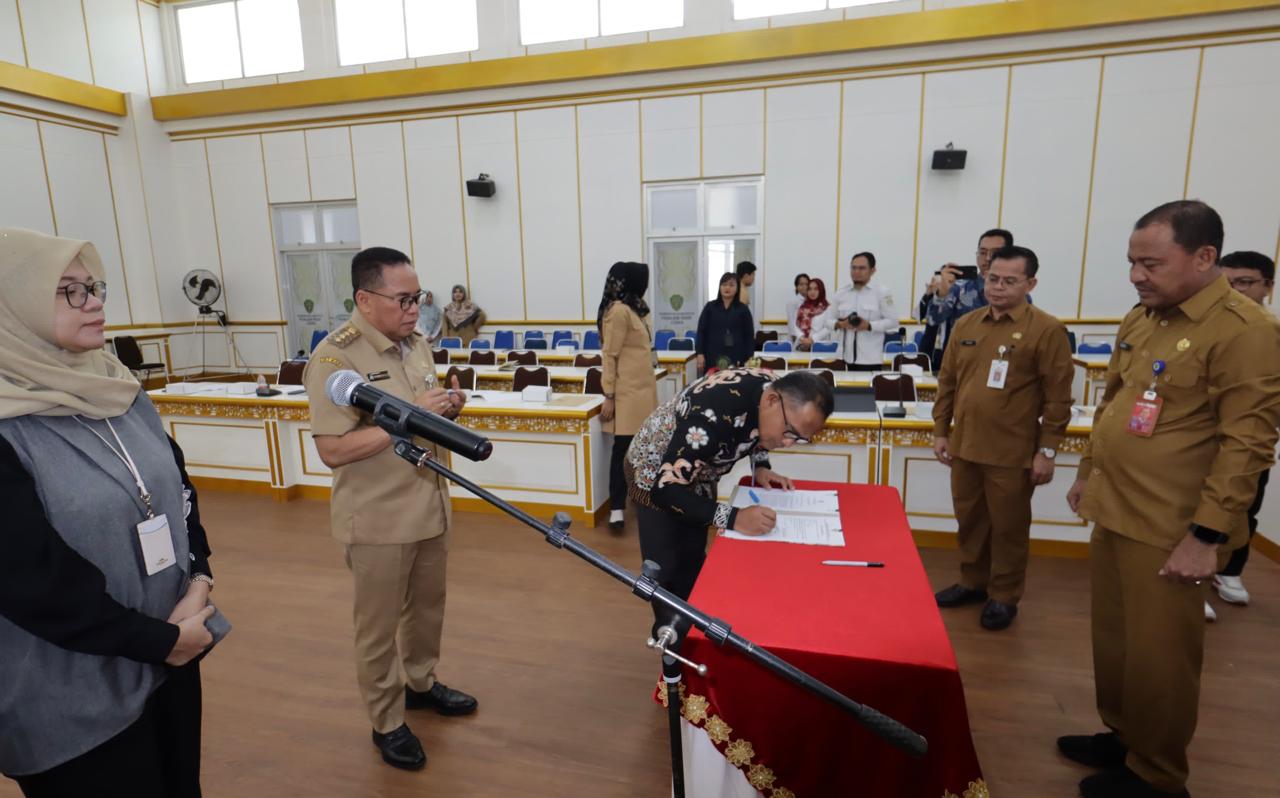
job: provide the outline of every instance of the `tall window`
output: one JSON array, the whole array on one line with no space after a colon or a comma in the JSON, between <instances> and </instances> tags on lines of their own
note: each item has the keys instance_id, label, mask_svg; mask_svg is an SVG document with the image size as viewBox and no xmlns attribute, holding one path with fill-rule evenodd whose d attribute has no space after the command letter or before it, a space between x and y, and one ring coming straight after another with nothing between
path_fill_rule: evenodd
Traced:
<instances>
[{"instance_id":1,"label":"tall window","mask_svg":"<svg viewBox=\"0 0 1280 798\"><path fill-rule=\"evenodd\" d=\"M790 14L795 13L870 5L894 1L892 0L733 0L733 17L738 20Z\"/></svg>"},{"instance_id":2,"label":"tall window","mask_svg":"<svg viewBox=\"0 0 1280 798\"><path fill-rule=\"evenodd\" d=\"M214 2L185 4L175 9L184 77L187 84L299 71L304 67L301 30L297 0L221 0Z\"/></svg>"},{"instance_id":3,"label":"tall window","mask_svg":"<svg viewBox=\"0 0 1280 798\"><path fill-rule=\"evenodd\" d=\"M684 0L519 0L521 43L526 45L678 27L683 25Z\"/></svg>"},{"instance_id":4,"label":"tall window","mask_svg":"<svg viewBox=\"0 0 1280 798\"><path fill-rule=\"evenodd\" d=\"M703 304L718 295L719 280L724 273L734 271L737 263L743 261L757 262L761 251L763 178L651 184L646 186L646 234L649 262L653 269L652 287L656 329L671 329L679 332L695 328ZM750 295L752 315L759 320L763 297L753 291Z\"/></svg>"},{"instance_id":5,"label":"tall window","mask_svg":"<svg viewBox=\"0 0 1280 798\"><path fill-rule=\"evenodd\" d=\"M344 66L384 61L473 51L478 48L478 30L476 0L335 0L336 23L340 64Z\"/></svg>"},{"instance_id":6,"label":"tall window","mask_svg":"<svg viewBox=\"0 0 1280 798\"><path fill-rule=\"evenodd\" d=\"M355 308L350 273L351 260L360 248L356 206L348 203L272 205L281 270L282 295L288 298L286 316L289 353L310 353L312 343L347 321Z\"/></svg>"}]
</instances>

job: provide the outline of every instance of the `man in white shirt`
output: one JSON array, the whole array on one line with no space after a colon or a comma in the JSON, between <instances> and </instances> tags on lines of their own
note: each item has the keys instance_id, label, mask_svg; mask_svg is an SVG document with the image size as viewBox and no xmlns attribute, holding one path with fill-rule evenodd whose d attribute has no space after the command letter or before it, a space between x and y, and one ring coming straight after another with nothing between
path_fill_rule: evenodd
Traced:
<instances>
[{"instance_id":1,"label":"man in white shirt","mask_svg":"<svg viewBox=\"0 0 1280 798\"><path fill-rule=\"evenodd\" d=\"M899 328L900 322L890 291L887 287L870 283L877 267L875 256L868 251L853 255L850 262L851 284L840 288L831 301L831 306L815 323L815 328L821 330L819 340L835 340L841 343L840 350L849 370L860 371L883 371L883 355L885 334Z\"/></svg>"},{"instance_id":2,"label":"man in white shirt","mask_svg":"<svg viewBox=\"0 0 1280 798\"><path fill-rule=\"evenodd\" d=\"M800 340L801 334L796 325L796 315L799 308L807 298L807 293L809 277L806 273L799 273L794 279L795 294L786 304L787 331L790 338L793 342Z\"/></svg>"}]
</instances>

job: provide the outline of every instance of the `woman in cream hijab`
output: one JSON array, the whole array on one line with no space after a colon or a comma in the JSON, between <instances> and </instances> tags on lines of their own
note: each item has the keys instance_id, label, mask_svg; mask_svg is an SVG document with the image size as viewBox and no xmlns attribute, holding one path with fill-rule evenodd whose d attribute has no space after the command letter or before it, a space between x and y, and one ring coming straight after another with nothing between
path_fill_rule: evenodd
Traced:
<instances>
[{"instance_id":1,"label":"woman in cream hijab","mask_svg":"<svg viewBox=\"0 0 1280 798\"><path fill-rule=\"evenodd\" d=\"M200 688L198 658L230 628L209 602L208 548L180 451L165 435L156 411L128 370L103 348L105 284L102 265L93 244L0 227L0 501L6 515L0 543L0 770L16 781L27 796L102 795L199 796Z\"/></svg>"}]
</instances>

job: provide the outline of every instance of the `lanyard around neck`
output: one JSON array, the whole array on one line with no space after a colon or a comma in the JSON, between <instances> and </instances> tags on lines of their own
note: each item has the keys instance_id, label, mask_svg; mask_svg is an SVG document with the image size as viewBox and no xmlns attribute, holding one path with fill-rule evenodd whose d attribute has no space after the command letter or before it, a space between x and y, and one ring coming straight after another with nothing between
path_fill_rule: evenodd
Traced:
<instances>
[{"instance_id":1,"label":"lanyard around neck","mask_svg":"<svg viewBox=\"0 0 1280 798\"><path fill-rule=\"evenodd\" d=\"M139 470L114 428L109 419L105 419L105 423L119 447L119 451L98 432L86 423L78 416L73 416L74 419L101 440L126 467L134 480L139 492L139 497L146 506L147 518L154 518L154 513L150 495L146 487Z\"/></svg>"}]
</instances>

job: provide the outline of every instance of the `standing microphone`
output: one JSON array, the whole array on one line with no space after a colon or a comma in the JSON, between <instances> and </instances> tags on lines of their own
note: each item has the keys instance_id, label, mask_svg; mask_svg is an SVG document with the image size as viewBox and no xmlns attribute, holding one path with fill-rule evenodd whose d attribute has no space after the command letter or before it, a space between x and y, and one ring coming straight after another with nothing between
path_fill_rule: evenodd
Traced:
<instances>
[{"instance_id":1,"label":"standing microphone","mask_svg":"<svg viewBox=\"0 0 1280 798\"><path fill-rule=\"evenodd\" d=\"M341 407L355 407L370 414L377 424L393 434L419 436L473 461L483 461L491 455L492 445L489 440L449 420L389 394L365 382L358 373L352 370L340 370L330 375L325 384L325 392L333 403Z\"/></svg>"},{"instance_id":2,"label":"standing microphone","mask_svg":"<svg viewBox=\"0 0 1280 798\"><path fill-rule=\"evenodd\" d=\"M882 415L887 418L905 418L907 414L904 402L903 380L906 375L898 371L894 380L897 384L897 388L899 403L899 407L888 407L883 409Z\"/></svg>"}]
</instances>

